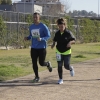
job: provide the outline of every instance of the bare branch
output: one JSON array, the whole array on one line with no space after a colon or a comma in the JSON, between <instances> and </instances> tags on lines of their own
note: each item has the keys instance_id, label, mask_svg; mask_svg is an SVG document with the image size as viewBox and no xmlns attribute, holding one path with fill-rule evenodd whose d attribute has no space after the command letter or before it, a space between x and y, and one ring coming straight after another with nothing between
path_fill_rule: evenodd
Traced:
<instances>
[{"instance_id":1,"label":"bare branch","mask_svg":"<svg viewBox=\"0 0 100 100\"><path fill-rule=\"evenodd\" d=\"M65 7L65 11L66 13L71 6L71 4L70 0L60 0L60 1Z\"/></svg>"}]
</instances>

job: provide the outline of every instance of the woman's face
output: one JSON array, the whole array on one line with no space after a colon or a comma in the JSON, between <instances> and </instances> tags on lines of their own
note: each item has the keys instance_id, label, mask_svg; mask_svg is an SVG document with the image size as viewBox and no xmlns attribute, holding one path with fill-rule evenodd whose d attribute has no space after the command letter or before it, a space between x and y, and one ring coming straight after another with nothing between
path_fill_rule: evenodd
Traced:
<instances>
[{"instance_id":1,"label":"woman's face","mask_svg":"<svg viewBox=\"0 0 100 100\"><path fill-rule=\"evenodd\" d=\"M61 32L63 32L65 29L65 24L59 24L58 27Z\"/></svg>"}]
</instances>

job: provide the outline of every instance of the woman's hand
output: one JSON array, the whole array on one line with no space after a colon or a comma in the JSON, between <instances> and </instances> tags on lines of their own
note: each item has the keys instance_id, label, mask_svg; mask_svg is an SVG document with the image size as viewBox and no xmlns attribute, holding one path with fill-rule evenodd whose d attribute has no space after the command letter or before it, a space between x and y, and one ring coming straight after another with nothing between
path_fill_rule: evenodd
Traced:
<instances>
[{"instance_id":1,"label":"woman's hand","mask_svg":"<svg viewBox=\"0 0 100 100\"><path fill-rule=\"evenodd\" d=\"M71 47L71 43L70 41L67 45L67 47Z\"/></svg>"},{"instance_id":2,"label":"woman's hand","mask_svg":"<svg viewBox=\"0 0 100 100\"><path fill-rule=\"evenodd\" d=\"M71 44L75 44L75 43L74 39L73 41L70 41L67 45L67 47L71 47Z\"/></svg>"},{"instance_id":3,"label":"woman's hand","mask_svg":"<svg viewBox=\"0 0 100 100\"><path fill-rule=\"evenodd\" d=\"M54 45L51 45L51 49L55 48L54 47Z\"/></svg>"},{"instance_id":4,"label":"woman's hand","mask_svg":"<svg viewBox=\"0 0 100 100\"><path fill-rule=\"evenodd\" d=\"M54 40L52 46L51 44L51 49L53 49L55 45L55 44Z\"/></svg>"}]
</instances>

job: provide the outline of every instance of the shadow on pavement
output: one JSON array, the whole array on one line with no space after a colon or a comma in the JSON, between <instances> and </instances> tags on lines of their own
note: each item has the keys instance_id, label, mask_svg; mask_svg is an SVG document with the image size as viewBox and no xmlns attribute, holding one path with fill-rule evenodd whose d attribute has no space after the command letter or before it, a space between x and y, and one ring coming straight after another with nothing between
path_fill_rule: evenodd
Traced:
<instances>
[{"instance_id":1,"label":"shadow on pavement","mask_svg":"<svg viewBox=\"0 0 100 100\"><path fill-rule=\"evenodd\" d=\"M50 84L56 85L57 84L57 80L41 81L37 83L33 83L32 80L12 80L14 81L0 82L0 87L9 87L22 86L37 86L48 85L52 85ZM87 80L64 80L65 83L65 81L70 82L87 82L92 81L90 82L95 81L100 81L100 79L89 79Z\"/></svg>"}]
</instances>

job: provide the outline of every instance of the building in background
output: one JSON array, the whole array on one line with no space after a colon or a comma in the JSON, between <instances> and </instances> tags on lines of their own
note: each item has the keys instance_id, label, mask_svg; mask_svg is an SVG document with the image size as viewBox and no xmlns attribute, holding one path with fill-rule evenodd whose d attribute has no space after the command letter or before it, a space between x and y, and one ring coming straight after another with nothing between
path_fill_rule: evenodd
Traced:
<instances>
[{"instance_id":1,"label":"building in background","mask_svg":"<svg viewBox=\"0 0 100 100\"><path fill-rule=\"evenodd\" d=\"M33 2L30 0L21 0L23 1L18 1L13 3L13 11L16 12L29 13L40 12L38 13L42 14L42 6L37 5Z\"/></svg>"},{"instance_id":2,"label":"building in background","mask_svg":"<svg viewBox=\"0 0 100 100\"><path fill-rule=\"evenodd\" d=\"M44 15L55 15L55 16L59 14L64 14L64 4L63 6L59 0L22 0L20 1L14 2L13 5L13 11L18 12L32 13L37 11L43 14ZM37 6L34 6L35 5Z\"/></svg>"}]
</instances>

